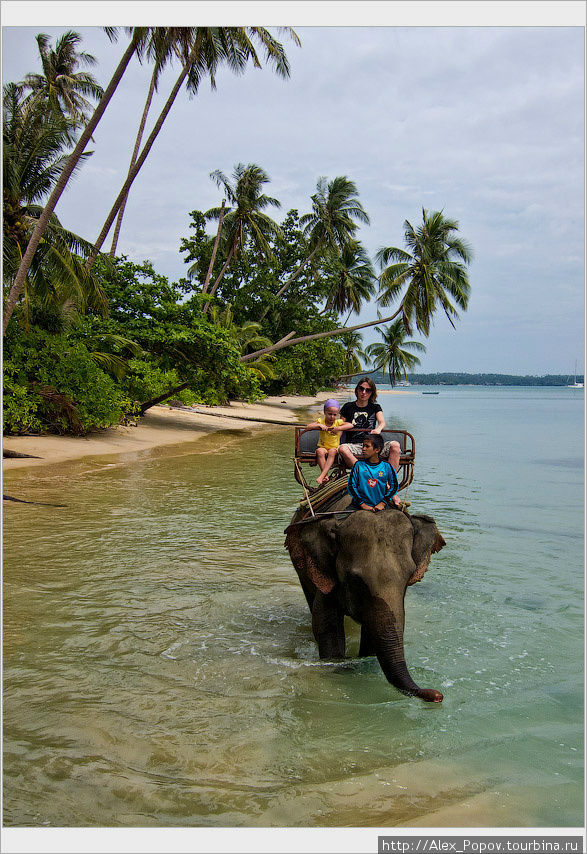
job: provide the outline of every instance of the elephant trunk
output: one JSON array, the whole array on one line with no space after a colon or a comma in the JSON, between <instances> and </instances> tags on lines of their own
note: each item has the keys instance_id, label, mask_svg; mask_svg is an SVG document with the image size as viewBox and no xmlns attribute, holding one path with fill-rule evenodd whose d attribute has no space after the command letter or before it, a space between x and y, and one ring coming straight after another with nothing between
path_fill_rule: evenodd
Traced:
<instances>
[{"instance_id":1,"label":"elephant trunk","mask_svg":"<svg viewBox=\"0 0 587 854\"><path fill-rule=\"evenodd\" d=\"M402 602L400 613L393 613L386 602L379 598L375 598L364 622L372 642L379 662L385 676L392 685L404 694L417 697L425 701L440 703L443 699L442 693L434 689L420 688L414 681L410 675L405 661L403 639L403 629L404 615Z\"/></svg>"}]
</instances>

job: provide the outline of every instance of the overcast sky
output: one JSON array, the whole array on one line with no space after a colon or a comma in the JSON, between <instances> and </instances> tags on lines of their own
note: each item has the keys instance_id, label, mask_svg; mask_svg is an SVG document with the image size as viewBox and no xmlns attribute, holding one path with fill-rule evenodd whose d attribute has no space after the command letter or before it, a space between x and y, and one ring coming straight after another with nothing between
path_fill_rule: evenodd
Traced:
<instances>
[{"instance_id":1,"label":"overcast sky","mask_svg":"<svg viewBox=\"0 0 587 854\"><path fill-rule=\"evenodd\" d=\"M195 99L181 93L132 189L118 249L134 260L151 259L156 269L175 280L186 274L179 239L189 234L189 211L219 205L220 193L208 176L216 168L229 174L237 162L261 164L272 180L266 192L282 200L281 218L291 207L306 213L319 176L347 175L355 181L371 222L359 235L372 256L382 245L403 245L403 222L420 223L422 206L459 220L461 234L473 247L470 306L453 331L446 320L438 316L421 359L421 371L497 372L519 374L572 373L576 358L583 372L584 320L584 198L583 28L579 26L300 26L292 17L302 48L284 39L293 72L286 82L267 69L249 71L241 78L220 71L216 93L204 83ZM94 152L55 210L65 226L94 240L123 181L148 84L149 68L132 63L95 134ZM113 46L100 28L75 17L78 4L72 4L67 24L55 27L48 16L3 28L3 80L15 81L40 68L34 35L42 30L54 38L69 27L81 32L84 49L98 57L97 79L105 86L126 45L126 36ZM175 74L161 80L159 105L170 90ZM139 23L140 4L132 4L125 23ZM374 304L362 312L360 321L377 317ZM365 330L365 343L376 340L376 332ZM116 21L104 15L91 23Z\"/></svg>"}]
</instances>

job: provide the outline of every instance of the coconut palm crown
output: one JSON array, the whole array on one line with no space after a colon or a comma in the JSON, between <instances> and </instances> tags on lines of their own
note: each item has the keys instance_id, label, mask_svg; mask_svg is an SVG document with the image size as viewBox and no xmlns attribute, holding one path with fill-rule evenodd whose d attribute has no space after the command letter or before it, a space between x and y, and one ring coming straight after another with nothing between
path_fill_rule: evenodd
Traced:
<instances>
[{"instance_id":1,"label":"coconut palm crown","mask_svg":"<svg viewBox=\"0 0 587 854\"><path fill-rule=\"evenodd\" d=\"M98 63L94 56L82 51L77 51L77 47L82 40L78 33L68 30L57 41L53 50L48 34L39 33L36 38L42 66L42 74L29 73L22 82L23 91L30 91L29 97L38 98L47 102L51 110L71 119L75 128L84 125L94 108L89 98L97 100L103 96L103 90L91 73L77 70L79 66L93 67Z\"/></svg>"},{"instance_id":2,"label":"coconut palm crown","mask_svg":"<svg viewBox=\"0 0 587 854\"><path fill-rule=\"evenodd\" d=\"M363 343L361 334L357 332L348 332L340 336L340 341L344 348L343 366L344 376L351 376L361 371L362 369L361 359L365 360L369 357L363 348Z\"/></svg>"},{"instance_id":3,"label":"coconut palm crown","mask_svg":"<svg viewBox=\"0 0 587 854\"><path fill-rule=\"evenodd\" d=\"M268 241L281 235L281 230L278 224L263 211L268 207L280 207L280 201L263 193L263 185L271 181L266 173L259 165L238 163L233 171L232 183L221 170L216 170L209 175L223 191L229 204L224 214L221 241L227 257L210 293L213 295L231 261L237 258L245 249L248 243L256 252L272 258L272 251ZM219 219L222 208L217 207L209 210L204 214L207 219Z\"/></svg>"},{"instance_id":4,"label":"coconut palm crown","mask_svg":"<svg viewBox=\"0 0 587 854\"><path fill-rule=\"evenodd\" d=\"M352 239L342 247L340 253L332 258L333 285L326 299L325 310L335 310L339 315L346 312L359 314L363 302L368 302L377 289L377 279L372 264L364 247L356 240Z\"/></svg>"},{"instance_id":5,"label":"coconut palm crown","mask_svg":"<svg viewBox=\"0 0 587 854\"><path fill-rule=\"evenodd\" d=\"M371 223L358 198L358 191L355 183L345 176L337 176L329 183L325 177L318 178L316 193L312 197L312 212L301 217L300 222L312 248L319 245L342 248L353 236L357 228L357 221L366 224Z\"/></svg>"},{"instance_id":6,"label":"coconut palm crown","mask_svg":"<svg viewBox=\"0 0 587 854\"><path fill-rule=\"evenodd\" d=\"M472 261L472 251L467 243L456 236L459 225L458 221L445 218L442 211L430 212L422 210L422 225L415 229L408 220L404 222L405 243L408 251L395 247L382 248L375 254L382 271L380 278L381 293L378 300L382 306L390 305L407 285L398 314L401 310L405 330L411 334L414 319L418 331L428 337L432 316L440 305L454 328L453 318L459 318L457 306L465 311L468 304L470 289L466 267Z\"/></svg>"},{"instance_id":7,"label":"coconut palm crown","mask_svg":"<svg viewBox=\"0 0 587 854\"><path fill-rule=\"evenodd\" d=\"M358 191L355 183L345 176L338 176L328 182L324 176L318 179L316 193L311 196L313 211L300 217L300 223L308 240L309 253L295 271L280 288L275 296L279 298L305 267L318 253L328 252L335 256L339 254L354 235L357 229L357 221L368 225L370 221L358 198Z\"/></svg>"},{"instance_id":8,"label":"coconut palm crown","mask_svg":"<svg viewBox=\"0 0 587 854\"><path fill-rule=\"evenodd\" d=\"M385 371L388 371L390 384L395 385L402 376L406 379L407 371L420 364L419 358L409 350L414 350L425 353L426 348L421 342L406 340L406 332L402 318L398 318L386 328L382 327L375 327L381 335L383 340L368 346L365 351L376 369L382 369L382 380L385 380Z\"/></svg>"}]
</instances>

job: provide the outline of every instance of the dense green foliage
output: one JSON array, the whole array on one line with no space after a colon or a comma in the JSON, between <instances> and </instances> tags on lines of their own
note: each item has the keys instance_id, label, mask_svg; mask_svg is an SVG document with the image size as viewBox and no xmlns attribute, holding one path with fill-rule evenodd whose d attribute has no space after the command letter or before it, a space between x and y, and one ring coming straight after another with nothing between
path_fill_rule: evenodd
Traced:
<instances>
[{"instance_id":1,"label":"dense green foliage","mask_svg":"<svg viewBox=\"0 0 587 854\"><path fill-rule=\"evenodd\" d=\"M10 326L5 339L5 429L8 433L47 430L80 433L117 423L123 416L135 414L142 403L187 382L190 388L174 395L184 402L220 403L232 397L253 400L262 396L258 373L251 367L240 362L240 352L230 333L202 317L200 298L196 296L186 299L186 286L170 285L166 278L155 273L148 261L140 266L119 258L114 265L99 264L97 274L111 306L109 317L90 311L71 320L48 312L36 315L28 331L15 322ZM40 394L39 388L49 387L65 399L52 395L52 403Z\"/></svg>"},{"instance_id":2,"label":"dense green foliage","mask_svg":"<svg viewBox=\"0 0 587 854\"><path fill-rule=\"evenodd\" d=\"M250 400L260 397L261 391L256 373L239 361L240 353L237 343L226 329L216 325L202 315L202 301L198 294L190 294L190 287L186 280L178 284L169 283L166 277L156 273L149 262L138 265L118 258L114 266L102 264L98 271L110 305L110 316L105 319L96 314L87 314L83 320L82 335L87 336L105 336L115 332L137 343L145 351L140 359L134 358L129 362L128 373L123 381L134 398L144 401L163 392L166 372L171 382L169 389L183 382L188 382L192 400L208 403L218 403L234 397Z\"/></svg>"},{"instance_id":3,"label":"dense green foliage","mask_svg":"<svg viewBox=\"0 0 587 854\"><path fill-rule=\"evenodd\" d=\"M117 423L125 416L134 413L133 403L122 386L98 366L85 344L68 335L51 333L37 327L25 332L12 325L5 341L4 378L4 429L6 433L20 433L45 431L80 434Z\"/></svg>"},{"instance_id":4,"label":"dense green foliage","mask_svg":"<svg viewBox=\"0 0 587 854\"><path fill-rule=\"evenodd\" d=\"M315 394L317 390L334 384L342 372L343 364L343 355L341 346L326 339L321 339L317 341L300 344L294 348L282 350L277 354L274 369L279 378L265 385L270 394Z\"/></svg>"},{"instance_id":5,"label":"dense green foliage","mask_svg":"<svg viewBox=\"0 0 587 854\"><path fill-rule=\"evenodd\" d=\"M291 210L268 241L269 253L262 255L246 244L238 259L228 267L219 284L215 297L224 305L230 305L234 316L242 322L249 321L259 323L259 333L275 343L294 329L297 336L337 329L336 313L323 312L322 306L329 293L338 286L340 273L332 257L317 255L288 286L287 297L277 298L276 293L281 283L289 278L308 254L309 245L300 224L300 218L296 210ZM333 383L344 371L345 349L338 340L327 338L295 346L292 350L279 351L273 358L272 369L276 378L262 386L269 394L292 393L308 394ZM200 289L207 271L211 254L211 242L205 238L204 216L199 210L190 213L194 235L182 240L181 250L186 256L193 288ZM214 265L220 269L222 259Z\"/></svg>"}]
</instances>

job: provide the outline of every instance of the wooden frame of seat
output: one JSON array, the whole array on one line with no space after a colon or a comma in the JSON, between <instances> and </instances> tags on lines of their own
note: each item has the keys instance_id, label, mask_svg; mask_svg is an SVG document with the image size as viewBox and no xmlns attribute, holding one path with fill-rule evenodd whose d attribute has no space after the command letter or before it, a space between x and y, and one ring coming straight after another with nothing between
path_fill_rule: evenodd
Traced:
<instances>
[{"instance_id":1,"label":"wooden frame of seat","mask_svg":"<svg viewBox=\"0 0 587 854\"><path fill-rule=\"evenodd\" d=\"M294 473L296 480L308 490L309 485L305 480L302 469L301 464L317 465L316 453L320 430L316 428L295 427L295 440ZM400 462L398 474L399 486L398 491L407 487L413 481L415 453L415 441L413 435L406 430L392 429L384 429L381 433L384 442L393 441L398 441L401 449ZM334 479L345 475L347 471L344 461L337 452L335 461L329 473L329 479ZM352 440L352 433L365 433L365 428L355 428L345 431L345 436Z\"/></svg>"}]
</instances>

